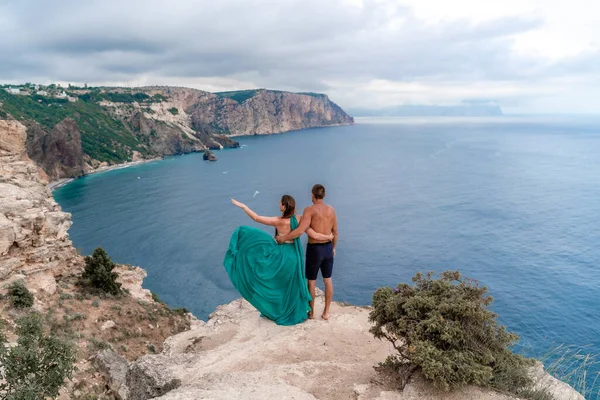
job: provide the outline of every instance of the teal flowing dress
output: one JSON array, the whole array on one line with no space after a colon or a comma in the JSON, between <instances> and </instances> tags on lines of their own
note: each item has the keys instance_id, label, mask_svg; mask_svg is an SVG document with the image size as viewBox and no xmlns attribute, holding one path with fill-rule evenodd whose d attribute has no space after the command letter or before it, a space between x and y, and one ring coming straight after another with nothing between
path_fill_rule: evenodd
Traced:
<instances>
[{"instance_id":1,"label":"teal flowing dress","mask_svg":"<svg viewBox=\"0 0 600 400\"><path fill-rule=\"evenodd\" d=\"M293 243L277 244L273 237L261 230L246 226L241 226L232 234L227 252L224 259L224 266L233 285L248 302L261 312L262 316L269 318L279 325L294 325L305 321L310 310L309 302L311 298L307 285L305 274L303 252L299 238L295 239ZM293 215L290 219L290 226L293 231L298 225L298 221Z\"/></svg>"}]
</instances>

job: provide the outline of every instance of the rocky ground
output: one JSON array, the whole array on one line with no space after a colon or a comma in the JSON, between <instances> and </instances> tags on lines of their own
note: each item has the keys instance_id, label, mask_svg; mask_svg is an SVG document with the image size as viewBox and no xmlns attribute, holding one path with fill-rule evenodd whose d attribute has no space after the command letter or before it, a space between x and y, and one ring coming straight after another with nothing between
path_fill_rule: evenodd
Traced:
<instances>
[{"instance_id":1,"label":"rocky ground","mask_svg":"<svg viewBox=\"0 0 600 400\"><path fill-rule=\"evenodd\" d=\"M132 364L121 368L129 371L116 386L127 387L131 399L157 398L166 400L193 399L365 399L430 400L502 400L512 398L492 391L471 387L449 393L437 390L417 375L401 393L387 380L372 368L394 351L388 342L375 339L369 332L370 324L368 320L369 308L350 306L333 303L330 321L316 319L291 327L281 327L264 318L246 301L241 299L217 308L207 323L199 322L190 330L168 338L161 354L144 356ZM584 399L569 386L547 375L538 367L534 372L538 383L550 389L557 400ZM323 307L323 296L317 297L317 310Z\"/></svg>"}]
</instances>

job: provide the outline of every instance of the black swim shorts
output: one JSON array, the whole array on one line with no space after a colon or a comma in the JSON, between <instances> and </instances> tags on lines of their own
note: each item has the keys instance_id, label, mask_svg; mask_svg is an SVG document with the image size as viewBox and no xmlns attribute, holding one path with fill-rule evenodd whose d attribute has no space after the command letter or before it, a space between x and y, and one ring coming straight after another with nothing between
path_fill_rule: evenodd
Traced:
<instances>
[{"instance_id":1,"label":"black swim shorts","mask_svg":"<svg viewBox=\"0 0 600 400\"><path fill-rule=\"evenodd\" d=\"M309 280L316 280L318 275L320 269L323 278L331 278L332 274L334 260L333 251L333 245L331 241L323 244L308 244L306 252L306 278Z\"/></svg>"}]
</instances>

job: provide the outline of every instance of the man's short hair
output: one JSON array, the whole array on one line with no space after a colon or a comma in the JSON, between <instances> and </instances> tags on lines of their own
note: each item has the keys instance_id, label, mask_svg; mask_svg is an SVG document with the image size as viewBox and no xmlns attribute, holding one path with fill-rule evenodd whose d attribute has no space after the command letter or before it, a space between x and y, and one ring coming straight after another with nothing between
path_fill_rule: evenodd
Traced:
<instances>
[{"instance_id":1,"label":"man's short hair","mask_svg":"<svg viewBox=\"0 0 600 400\"><path fill-rule=\"evenodd\" d=\"M319 199L324 199L324 198L326 195L325 187L323 185L319 184L315 184L312 189L312 193L316 199L321 200Z\"/></svg>"}]
</instances>

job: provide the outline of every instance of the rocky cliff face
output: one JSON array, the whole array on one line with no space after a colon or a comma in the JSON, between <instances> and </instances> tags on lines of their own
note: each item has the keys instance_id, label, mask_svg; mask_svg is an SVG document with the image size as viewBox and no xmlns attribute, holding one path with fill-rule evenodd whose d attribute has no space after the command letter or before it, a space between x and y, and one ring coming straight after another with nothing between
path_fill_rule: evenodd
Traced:
<instances>
[{"instance_id":1,"label":"rocky cliff face","mask_svg":"<svg viewBox=\"0 0 600 400\"><path fill-rule=\"evenodd\" d=\"M277 133L308 128L352 124L354 120L325 95L307 94L302 94L264 90L257 90L253 96L241 102L216 96L204 96L196 103L190 106L188 111L194 123L201 121L213 125L218 129L234 136Z\"/></svg>"},{"instance_id":2,"label":"rocky cliff face","mask_svg":"<svg viewBox=\"0 0 600 400\"><path fill-rule=\"evenodd\" d=\"M15 121L0 120L0 281L10 276L36 273L54 269L67 268L76 257L76 253L66 232L71 225L70 214L63 212L54 200L46 187L47 181L40 173L38 167L27 157L25 144L27 136L25 126ZM57 143L54 138L47 141Z\"/></svg>"},{"instance_id":3,"label":"rocky cliff face","mask_svg":"<svg viewBox=\"0 0 600 400\"><path fill-rule=\"evenodd\" d=\"M78 124L73 119L67 118L58 123L53 129L48 132L35 122L31 123L28 129L27 152L30 158L38 164L48 175L53 180L72 177L77 177L85 174L86 166Z\"/></svg>"}]
</instances>

